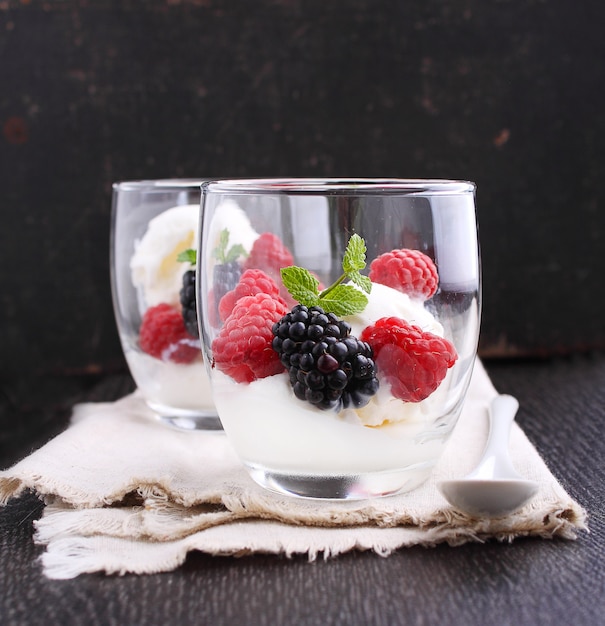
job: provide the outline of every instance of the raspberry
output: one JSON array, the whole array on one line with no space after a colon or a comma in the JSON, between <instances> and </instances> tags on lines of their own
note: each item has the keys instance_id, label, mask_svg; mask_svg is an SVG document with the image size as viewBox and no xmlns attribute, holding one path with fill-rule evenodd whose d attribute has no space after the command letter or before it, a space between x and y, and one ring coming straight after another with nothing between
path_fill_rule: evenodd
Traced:
<instances>
[{"instance_id":1,"label":"raspberry","mask_svg":"<svg viewBox=\"0 0 605 626\"><path fill-rule=\"evenodd\" d=\"M274 280L261 270L255 269L249 269L244 272L235 288L224 295L219 304L218 309L221 321L225 321L232 311L236 303L240 298L258 293L266 293L281 301L286 304L279 295L279 289Z\"/></svg>"},{"instance_id":2,"label":"raspberry","mask_svg":"<svg viewBox=\"0 0 605 626\"><path fill-rule=\"evenodd\" d=\"M269 232L265 232L258 237L254 242L249 254L244 263L244 269L260 269L276 280L276 282L280 283L280 269L294 264L293 256L283 243L279 237L274 234Z\"/></svg>"},{"instance_id":3,"label":"raspberry","mask_svg":"<svg viewBox=\"0 0 605 626\"><path fill-rule=\"evenodd\" d=\"M283 302L266 293L259 293L239 299L220 332L212 342L213 365L239 383L246 383L282 372L284 368L277 355L270 345L273 339L272 326L287 313L287 307Z\"/></svg>"},{"instance_id":4,"label":"raspberry","mask_svg":"<svg viewBox=\"0 0 605 626\"><path fill-rule=\"evenodd\" d=\"M185 327L181 312L176 308L168 304L163 303L147 309L144 314L139 335L139 344L143 351L158 359L180 363L190 363L201 354L199 342L190 337Z\"/></svg>"},{"instance_id":5,"label":"raspberry","mask_svg":"<svg viewBox=\"0 0 605 626\"><path fill-rule=\"evenodd\" d=\"M457 354L453 345L446 339L427 332L397 317L386 317L378 320L375 324L364 329L360 336L362 340L368 342L374 352L379 378L386 380L390 384L392 395L406 402L420 402L434 392L441 383L447 372L457 359Z\"/></svg>"},{"instance_id":6,"label":"raspberry","mask_svg":"<svg viewBox=\"0 0 605 626\"><path fill-rule=\"evenodd\" d=\"M295 302L290 295L281 280L280 269L294 265L294 259L291 253L278 236L269 232L264 232L254 242L249 255L244 262L244 269L259 269L263 271L273 279L279 287L281 296L288 303L289 307L293 306Z\"/></svg>"},{"instance_id":7,"label":"raspberry","mask_svg":"<svg viewBox=\"0 0 605 626\"><path fill-rule=\"evenodd\" d=\"M195 270L188 270L183 274L182 287L179 294L183 320L187 331L189 335L195 338L199 338L199 332L196 308L196 297L195 284L196 274Z\"/></svg>"},{"instance_id":8,"label":"raspberry","mask_svg":"<svg viewBox=\"0 0 605 626\"><path fill-rule=\"evenodd\" d=\"M360 408L366 405L379 388L371 347L350 334L351 328L347 322L340 320L332 313L326 314L322 308L298 305L273 326L274 339L272 345L284 365L288 370L294 395L301 400L306 400L320 409Z\"/></svg>"},{"instance_id":9,"label":"raspberry","mask_svg":"<svg viewBox=\"0 0 605 626\"><path fill-rule=\"evenodd\" d=\"M435 294L438 286L438 274L434 263L428 256L417 250L401 249L384 253L371 262L369 276L372 281L388 286L416 298L429 299Z\"/></svg>"}]
</instances>

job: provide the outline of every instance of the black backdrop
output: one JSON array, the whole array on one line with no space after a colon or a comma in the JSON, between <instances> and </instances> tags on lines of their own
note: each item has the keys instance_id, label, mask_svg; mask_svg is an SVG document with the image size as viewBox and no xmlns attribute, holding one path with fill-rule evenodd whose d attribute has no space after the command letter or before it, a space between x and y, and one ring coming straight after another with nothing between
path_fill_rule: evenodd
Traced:
<instances>
[{"instance_id":1,"label":"black backdrop","mask_svg":"<svg viewBox=\"0 0 605 626\"><path fill-rule=\"evenodd\" d=\"M0 3L0 253L0 364L2 377L115 371L124 367L111 308L108 261L111 183L117 180L166 177L285 176L383 176L464 178L477 182L484 283L484 301L481 351L484 356L540 355L604 347L603 251L605 155L605 68L604 5L556 0L319 0L62 1L10 0Z\"/></svg>"}]
</instances>

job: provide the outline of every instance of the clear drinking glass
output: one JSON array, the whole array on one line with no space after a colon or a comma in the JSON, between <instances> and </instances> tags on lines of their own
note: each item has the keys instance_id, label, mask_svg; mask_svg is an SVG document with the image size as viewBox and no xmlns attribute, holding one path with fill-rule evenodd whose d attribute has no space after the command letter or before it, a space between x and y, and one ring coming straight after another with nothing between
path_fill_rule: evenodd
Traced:
<instances>
[{"instance_id":1,"label":"clear drinking glass","mask_svg":"<svg viewBox=\"0 0 605 626\"><path fill-rule=\"evenodd\" d=\"M476 354L480 317L480 269L473 183L437 180L374 180L259 179L205 182L202 186L202 219L197 271L197 292L202 344L218 412L228 438L254 480L272 490L305 497L348 499L376 497L411 490L424 481L438 460L461 412Z\"/></svg>"},{"instance_id":2,"label":"clear drinking glass","mask_svg":"<svg viewBox=\"0 0 605 626\"><path fill-rule=\"evenodd\" d=\"M222 430L212 398L210 385L201 354L196 313L193 277L195 262L178 260L180 253L197 249L201 180L171 179L159 180L120 182L113 185L112 219L110 251L113 304L122 347L133 378L149 406L163 422L186 429ZM189 279L185 301L185 315L181 299L184 276Z\"/></svg>"}]
</instances>

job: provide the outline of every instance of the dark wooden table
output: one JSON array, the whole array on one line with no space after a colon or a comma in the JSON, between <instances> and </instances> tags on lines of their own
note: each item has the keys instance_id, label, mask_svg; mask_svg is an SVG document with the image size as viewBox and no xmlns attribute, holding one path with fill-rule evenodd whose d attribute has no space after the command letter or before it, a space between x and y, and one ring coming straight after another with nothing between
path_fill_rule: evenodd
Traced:
<instances>
[{"instance_id":1,"label":"dark wooden table","mask_svg":"<svg viewBox=\"0 0 605 626\"><path fill-rule=\"evenodd\" d=\"M240 558L216 558L194 552L179 570L159 575L112 577L88 574L69 581L51 581L42 576L38 558L42 549L32 544L32 521L41 514L42 506L32 493L10 503L0 511L0 623L6 626L45 624L87 625L224 624L317 624L378 625L417 624L512 625L567 624L592 626L605 623L605 479L603 468L605 456L605 354L598 353L531 361L488 361L485 365L499 391L516 394L522 405L517 419L561 483L588 510L590 533L581 533L576 541L527 539L508 544L491 543L449 547L404 549L385 559L371 553L350 553L331 560L310 563L304 558L289 559L263 555ZM113 399L133 388L127 375L44 382L28 397L25 385L6 388L1 399L0 439L2 467L7 467L66 426L70 406L74 401Z\"/></svg>"}]
</instances>

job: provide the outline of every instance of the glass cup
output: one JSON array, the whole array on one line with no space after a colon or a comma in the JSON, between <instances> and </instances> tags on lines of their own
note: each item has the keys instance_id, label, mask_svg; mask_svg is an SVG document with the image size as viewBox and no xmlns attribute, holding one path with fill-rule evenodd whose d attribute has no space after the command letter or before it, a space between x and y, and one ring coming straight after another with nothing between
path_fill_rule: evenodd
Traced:
<instances>
[{"instance_id":1,"label":"glass cup","mask_svg":"<svg viewBox=\"0 0 605 626\"><path fill-rule=\"evenodd\" d=\"M161 420L171 425L186 429L223 430L212 399L211 389L200 348L194 289L195 259L179 260L180 253L197 249L201 180L174 179L114 183L113 192L110 252L112 293L117 326L126 360L137 386L149 406Z\"/></svg>"},{"instance_id":2,"label":"glass cup","mask_svg":"<svg viewBox=\"0 0 605 626\"><path fill-rule=\"evenodd\" d=\"M268 489L302 497L342 499L369 498L409 491L424 482L437 462L461 412L475 360L480 323L480 269L473 183L442 180L375 180L256 179L206 182L202 186L202 218L197 271L197 293L203 348L218 412L228 438L254 480Z\"/></svg>"}]
</instances>

